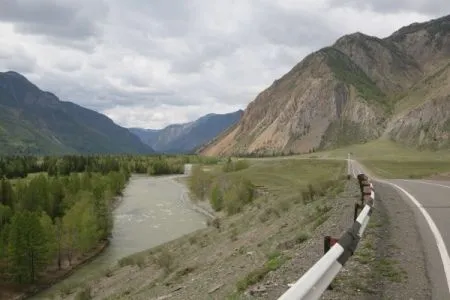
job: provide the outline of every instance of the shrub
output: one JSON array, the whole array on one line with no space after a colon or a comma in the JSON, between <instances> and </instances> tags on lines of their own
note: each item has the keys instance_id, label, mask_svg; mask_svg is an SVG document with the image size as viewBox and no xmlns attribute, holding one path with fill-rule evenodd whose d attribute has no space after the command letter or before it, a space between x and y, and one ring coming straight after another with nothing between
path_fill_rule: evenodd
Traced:
<instances>
[{"instance_id":1,"label":"shrub","mask_svg":"<svg viewBox=\"0 0 450 300\"><path fill-rule=\"evenodd\" d=\"M75 300L90 300L92 298L91 293L91 287L89 286L85 286L87 287L84 287L82 291L81 291L76 295Z\"/></svg>"},{"instance_id":2,"label":"shrub","mask_svg":"<svg viewBox=\"0 0 450 300\"><path fill-rule=\"evenodd\" d=\"M281 211L285 212L288 211L291 205L290 199L284 199L278 202L278 207L279 207Z\"/></svg>"},{"instance_id":3,"label":"shrub","mask_svg":"<svg viewBox=\"0 0 450 300\"><path fill-rule=\"evenodd\" d=\"M192 167L191 175L189 179L189 188L192 193L200 200L204 200L207 194L212 181L211 176L204 171L200 165L197 165Z\"/></svg>"},{"instance_id":4,"label":"shrub","mask_svg":"<svg viewBox=\"0 0 450 300\"><path fill-rule=\"evenodd\" d=\"M303 232L299 233L296 237L295 240L297 244L300 244L304 242L309 239L310 236L309 235L307 232Z\"/></svg>"},{"instance_id":5,"label":"shrub","mask_svg":"<svg viewBox=\"0 0 450 300\"><path fill-rule=\"evenodd\" d=\"M249 163L247 160L239 160L234 163L234 171L237 171L242 170L248 168L250 164Z\"/></svg>"},{"instance_id":6,"label":"shrub","mask_svg":"<svg viewBox=\"0 0 450 300\"><path fill-rule=\"evenodd\" d=\"M207 220L207 224L208 226L212 226L218 229L220 229L220 219L218 218L211 219L209 219Z\"/></svg>"},{"instance_id":7,"label":"shrub","mask_svg":"<svg viewBox=\"0 0 450 300\"><path fill-rule=\"evenodd\" d=\"M215 211L219 211L222 210L223 206L223 194L217 182L213 184L210 195L210 202L212 207Z\"/></svg>"},{"instance_id":8,"label":"shrub","mask_svg":"<svg viewBox=\"0 0 450 300\"><path fill-rule=\"evenodd\" d=\"M133 265L134 265L134 260L132 256L129 256L121 258L118 262L119 266L122 267Z\"/></svg>"},{"instance_id":9,"label":"shrub","mask_svg":"<svg viewBox=\"0 0 450 300\"><path fill-rule=\"evenodd\" d=\"M145 266L145 257L143 256L136 256L132 255L120 259L118 262L118 263L120 267L131 266L137 265L139 268L143 268L141 267Z\"/></svg>"},{"instance_id":10,"label":"shrub","mask_svg":"<svg viewBox=\"0 0 450 300\"><path fill-rule=\"evenodd\" d=\"M238 238L238 232L237 228L234 227L231 231L230 235L230 239L233 241L236 241Z\"/></svg>"},{"instance_id":11,"label":"shrub","mask_svg":"<svg viewBox=\"0 0 450 300\"><path fill-rule=\"evenodd\" d=\"M267 262L263 266L256 269L247 274L243 279L237 282L237 287L238 291L244 291L249 286L255 284L259 282L271 271L277 270L281 266L283 265L287 258L283 256L278 252L273 252L275 253L270 254Z\"/></svg>"},{"instance_id":12,"label":"shrub","mask_svg":"<svg viewBox=\"0 0 450 300\"><path fill-rule=\"evenodd\" d=\"M197 237L196 236L192 236L190 237L189 238L189 243L192 245L197 243Z\"/></svg>"},{"instance_id":13,"label":"shrub","mask_svg":"<svg viewBox=\"0 0 450 300\"><path fill-rule=\"evenodd\" d=\"M272 207L268 207L258 216L259 220L263 223L267 222L273 216L280 217L280 213L275 209Z\"/></svg>"},{"instance_id":14,"label":"shrub","mask_svg":"<svg viewBox=\"0 0 450 300\"><path fill-rule=\"evenodd\" d=\"M248 161L246 160L238 160L234 162L233 162L230 157L227 162L223 165L223 169L222 167L223 172L234 172L242 170L248 168L250 165Z\"/></svg>"},{"instance_id":15,"label":"shrub","mask_svg":"<svg viewBox=\"0 0 450 300\"><path fill-rule=\"evenodd\" d=\"M167 273L172 270L172 269L174 265L174 258L167 248L164 248L161 252L156 258L156 263L162 268L163 268L166 273Z\"/></svg>"}]
</instances>

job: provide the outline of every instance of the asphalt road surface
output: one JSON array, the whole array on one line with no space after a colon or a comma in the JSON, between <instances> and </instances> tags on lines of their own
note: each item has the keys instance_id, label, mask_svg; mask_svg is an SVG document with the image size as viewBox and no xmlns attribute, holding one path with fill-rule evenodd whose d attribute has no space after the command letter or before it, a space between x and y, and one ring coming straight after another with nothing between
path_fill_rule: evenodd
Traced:
<instances>
[{"instance_id":1,"label":"asphalt road surface","mask_svg":"<svg viewBox=\"0 0 450 300\"><path fill-rule=\"evenodd\" d=\"M423 243L425 247L425 253L427 261L427 269L432 291L432 298L438 300L450 299L450 259L449 255L450 251L450 181L410 180L397 179L389 180L383 180L372 177L367 173L375 183L388 184L396 188L406 204L411 206L414 210L421 235L423 241L417 241ZM350 159L349 171L352 175L356 175L360 173L364 173L364 168L356 161Z\"/></svg>"}]
</instances>

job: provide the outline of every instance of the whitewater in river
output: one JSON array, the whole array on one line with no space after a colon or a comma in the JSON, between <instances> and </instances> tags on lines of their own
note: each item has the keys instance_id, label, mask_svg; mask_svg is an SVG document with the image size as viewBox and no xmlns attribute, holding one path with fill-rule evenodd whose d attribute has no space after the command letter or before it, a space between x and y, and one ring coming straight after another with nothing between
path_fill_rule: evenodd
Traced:
<instances>
[{"instance_id":1,"label":"whitewater in river","mask_svg":"<svg viewBox=\"0 0 450 300\"><path fill-rule=\"evenodd\" d=\"M117 263L119 259L134 253L151 248L189 233L206 227L206 217L193 209L192 204L187 199L187 192L185 187L174 180L177 176L152 177L137 175L133 175L124 192L122 201L114 212L114 226L110 244L106 250L91 262L77 269L72 275L30 299L44 299L48 296L57 292L66 285L75 285L84 283L97 276L109 267Z\"/></svg>"}]
</instances>

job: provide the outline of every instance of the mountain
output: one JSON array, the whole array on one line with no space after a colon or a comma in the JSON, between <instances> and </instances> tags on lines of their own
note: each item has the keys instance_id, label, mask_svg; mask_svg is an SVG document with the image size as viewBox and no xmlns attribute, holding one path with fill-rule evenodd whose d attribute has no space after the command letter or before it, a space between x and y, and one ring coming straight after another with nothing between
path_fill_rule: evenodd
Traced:
<instances>
[{"instance_id":1,"label":"mountain","mask_svg":"<svg viewBox=\"0 0 450 300\"><path fill-rule=\"evenodd\" d=\"M117 125L108 117L70 102L60 101L54 94L41 90L19 73L8 71L0 74L0 154L55 154L78 153L152 153L152 149L143 143L126 129Z\"/></svg>"},{"instance_id":2,"label":"mountain","mask_svg":"<svg viewBox=\"0 0 450 300\"><path fill-rule=\"evenodd\" d=\"M241 117L243 112L241 109L235 112L226 114L208 114L192 122L181 124L170 125L161 130L134 128L128 129L136 135L145 143L153 148L156 152L173 153L189 153L194 152L197 148L213 139L223 131L237 123Z\"/></svg>"},{"instance_id":3,"label":"mountain","mask_svg":"<svg viewBox=\"0 0 450 300\"><path fill-rule=\"evenodd\" d=\"M201 148L198 152L205 155L303 153L316 149L327 149L355 143L361 143L381 137L385 137L414 147L439 149L449 147L448 136L450 128L450 15L427 22L412 24L402 28L386 38L373 37L358 32L341 37L332 46L321 49L307 56L286 74L261 93L247 107L240 121L230 130L224 133L213 142Z\"/></svg>"}]
</instances>

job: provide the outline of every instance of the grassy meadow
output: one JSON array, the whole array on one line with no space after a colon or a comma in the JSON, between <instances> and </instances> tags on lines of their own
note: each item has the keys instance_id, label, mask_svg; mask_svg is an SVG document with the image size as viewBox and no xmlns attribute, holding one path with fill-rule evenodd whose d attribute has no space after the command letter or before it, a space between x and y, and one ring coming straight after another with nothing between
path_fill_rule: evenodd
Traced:
<instances>
[{"instance_id":1,"label":"grassy meadow","mask_svg":"<svg viewBox=\"0 0 450 300\"><path fill-rule=\"evenodd\" d=\"M377 176L388 179L397 178L417 178L424 178L439 174L450 172L450 151L446 150L438 151L433 151L425 150L421 151L401 145L385 139L378 140L369 142L365 144L354 145L338 149L310 154L298 157L308 158L345 159L348 153L352 153L351 157L361 163Z\"/></svg>"}]
</instances>

